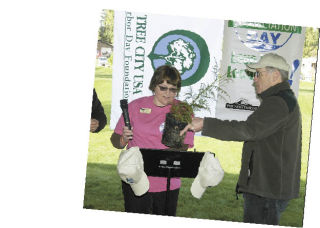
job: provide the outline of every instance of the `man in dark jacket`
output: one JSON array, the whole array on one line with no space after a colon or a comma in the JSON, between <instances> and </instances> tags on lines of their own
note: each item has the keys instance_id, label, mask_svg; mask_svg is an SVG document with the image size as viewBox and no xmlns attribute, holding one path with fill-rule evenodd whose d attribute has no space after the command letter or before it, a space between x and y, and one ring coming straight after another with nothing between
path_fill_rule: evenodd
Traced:
<instances>
[{"instance_id":1,"label":"man in dark jacket","mask_svg":"<svg viewBox=\"0 0 320 228\"><path fill-rule=\"evenodd\" d=\"M93 94L92 107L91 117L90 132L95 133L96 133L102 130L105 126L107 122L107 120L106 116L104 112L103 106L101 104L100 100L99 100L96 92L94 88L93 90Z\"/></svg>"},{"instance_id":2,"label":"man in dark jacket","mask_svg":"<svg viewBox=\"0 0 320 228\"><path fill-rule=\"evenodd\" d=\"M233 141L244 141L242 153L242 163L236 190L239 193L243 193L244 201L244 222L279 225L280 216L287 206L290 199L299 197L300 178L301 156L301 117L299 105L295 96L288 82L288 75L290 67L284 58L276 54L270 53L262 56L258 63L247 65L247 69L254 73L254 84L257 93L261 100L261 104L258 109L249 116L246 121L235 121L221 120L214 118L194 118L192 122L180 133L182 134L188 130L198 131L202 130L202 135L208 136L222 140Z\"/></svg>"}]
</instances>

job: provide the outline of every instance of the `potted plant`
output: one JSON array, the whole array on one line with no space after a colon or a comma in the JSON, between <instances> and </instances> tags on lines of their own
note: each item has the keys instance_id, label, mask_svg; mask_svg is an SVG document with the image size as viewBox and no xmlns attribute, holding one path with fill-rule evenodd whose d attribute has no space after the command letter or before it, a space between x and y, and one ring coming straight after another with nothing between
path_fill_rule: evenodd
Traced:
<instances>
[{"instance_id":1,"label":"potted plant","mask_svg":"<svg viewBox=\"0 0 320 228\"><path fill-rule=\"evenodd\" d=\"M184 129L188 123L191 123L193 114L193 110L191 106L186 102L181 101L177 101L172 104L172 105L170 109L170 112L166 114L166 115L165 125L162 137L162 143L167 146L171 148L180 148L182 147L185 136L186 135L180 136L180 131Z\"/></svg>"},{"instance_id":2,"label":"potted plant","mask_svg":"<svg viewBox=\"0 0 320 228\"><path fill-rule=\"evenodd\" d=\"M185 99L182 101L177 101L172 104L170 111L166 116L165 125L162 137L162 143L167 146L171 148L181 148L184 142L185 134L182 136L180 136L180 131L184 129L187 124L191 123L193 115L195 111L206 110L210 112L209 101L211 99L215 100L219 96L224 98L224 95L228 96L228 94L218 85L229 79L217 76L215 80L211 83L207 84L202 83L197 93L193 91L191 85L188 90L185 94Z\"/></svg>"}]
</instances>

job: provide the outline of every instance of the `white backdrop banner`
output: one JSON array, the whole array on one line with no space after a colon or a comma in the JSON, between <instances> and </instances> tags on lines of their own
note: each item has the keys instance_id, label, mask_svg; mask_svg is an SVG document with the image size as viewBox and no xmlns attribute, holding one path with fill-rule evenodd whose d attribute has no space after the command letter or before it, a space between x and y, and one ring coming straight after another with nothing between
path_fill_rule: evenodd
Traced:
<instances>
[{"instance_id":1,"label":"white backdrop banner","mask_svg":"<svg viewBox=\"0 0 320 228\"><path fill-rule=\"evenodd\" d=\"M260 100L257 98L253 84L253 78L248 76L245 72L245 64L257 62L262 55L271 52L276 53L284 57L291 66L291 70L289 73L289 81L294 92L298 96L300 73L302 62L302 57L305 35L305 28L297 26L274 24L259 23L253 22L239 22L230 20L225 22L223 45L223 54L220 73L231 79L228 83L223 85L224 90L228 91L228 100L218 99L216 106L216 117L222 119L245 120L260 104Z\"/></svg>"},{"instance_id":2,"label":"white backdrop banner","mask_svg":"<svg viewBox=\"0 0 320 228\"><path fill-rule=\"evenodd\" d=\"M208 103L209 110L194 112L197 117L209 116L224 119L245 120L260 104L260 100L257 98L253 84L253 78L245 74L245 64L257 62L262 55L271 52L277 53L285 58L292 67L289 73L289 81L294 92L298 97L299 82L303 48L305 36L305 28L298 26L249 22L227 21L211 19L205 19L176 16L146 14L131 12L115 11L114 26L114 46L112 92L110 127L113 130L121 114L120 99L128 99L129 102L140 97L152 95L151 91L148 89L151 78L155 69L160 66L166 64L174 65L181 72L182 82L182 88L178 98L184 101L186 92L193 91L197 92L200 87L212 83L218 75L228 79L219 85L228 95L217 96L217 101L211 99Z\"/></svg>"},{"instance_id":3,"label":"white backdrop banner","mask_svg":"<svg viewBox=\"0 0 320 228\"><path fill-rule=\"evenodd\" d=\"M174 65L178 69L181 74L182 80L182 88L180 93L178 99L184 100L184 95L190 88L194 91L198 91L201 86L211 83L216 79L222 56L222 48L224 20L190 18L178 16L156 15L129 12L115 11L114 26L114 50L113 63L112 96L110 128L113 130L121 114L120 99L128 99L129 102L140 97L145 96L152 95L151 91L148 89L151 78L155 69L160 66L166 64ZM215 101L212 100L208 102L209 111L195 112L196 116L215 116Z\"/></svg>"}]
</instances>

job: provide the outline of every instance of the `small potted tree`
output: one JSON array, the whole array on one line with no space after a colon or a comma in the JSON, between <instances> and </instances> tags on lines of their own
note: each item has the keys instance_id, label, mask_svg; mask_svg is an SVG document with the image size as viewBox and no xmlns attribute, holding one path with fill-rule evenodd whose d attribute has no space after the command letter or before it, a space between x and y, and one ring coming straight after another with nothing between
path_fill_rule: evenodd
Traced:
<instances>
[{"instance_id":1,"label":"small potted tree","mask_svg":"<svg viewBox=\"0 0 320 228\"><path fill-rule=\"evenodd\" d=\"M215 80L211 84L206 84L202 83L197 93L194 92L190 86L189 89L185 94L185 99L182 101L177 101L172 104L170 111L166 116L165 126L162 137L162 143L167 146L171 148L181 148L184 142L185 134L182 136L180 136L180 131L184 129L187 124L191 123L193 115L195 111L206 110L210 112L209 101L211 99L215 100L219 96L223 98L228 95L218 84L230 79L222 77L217 76Z\"/></svg>"},{"instance_id":2,"label":"small potted tree","mask_svg":"<svg viewBox=\"0 0 320 228\"><path fill-rule=\"evenodd\" d=\"M180 148L182 147L185 136L186 135L180 136L180 131L184 129L188 123L191 123L193 114L193 110L191 106L186 102L181 101L177 101L172 104L172 105L169 113L166 114L166 118L165 125L162 138L162 143L167 146L171 148Z\"/></svg>"}]
</instances>

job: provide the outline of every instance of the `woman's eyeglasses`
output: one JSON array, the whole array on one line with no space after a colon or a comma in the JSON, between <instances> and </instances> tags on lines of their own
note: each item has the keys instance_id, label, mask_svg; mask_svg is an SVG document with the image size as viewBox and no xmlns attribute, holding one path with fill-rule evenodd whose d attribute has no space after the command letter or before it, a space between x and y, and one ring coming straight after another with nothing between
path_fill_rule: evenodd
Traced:
<instances>
[{"instance_id":1,"label":"woman's eyeglasses","mask_svg":"<svg viewBox=\"0 0 320 228\"><path fill-rule=\"evenodd\" d=\"M158 85L160 90L160 91L164 92L169 90L171 93L177 93L178 91L178 89L176 88L170 88L163 86Z\"/></svg>"}]
</instances>

